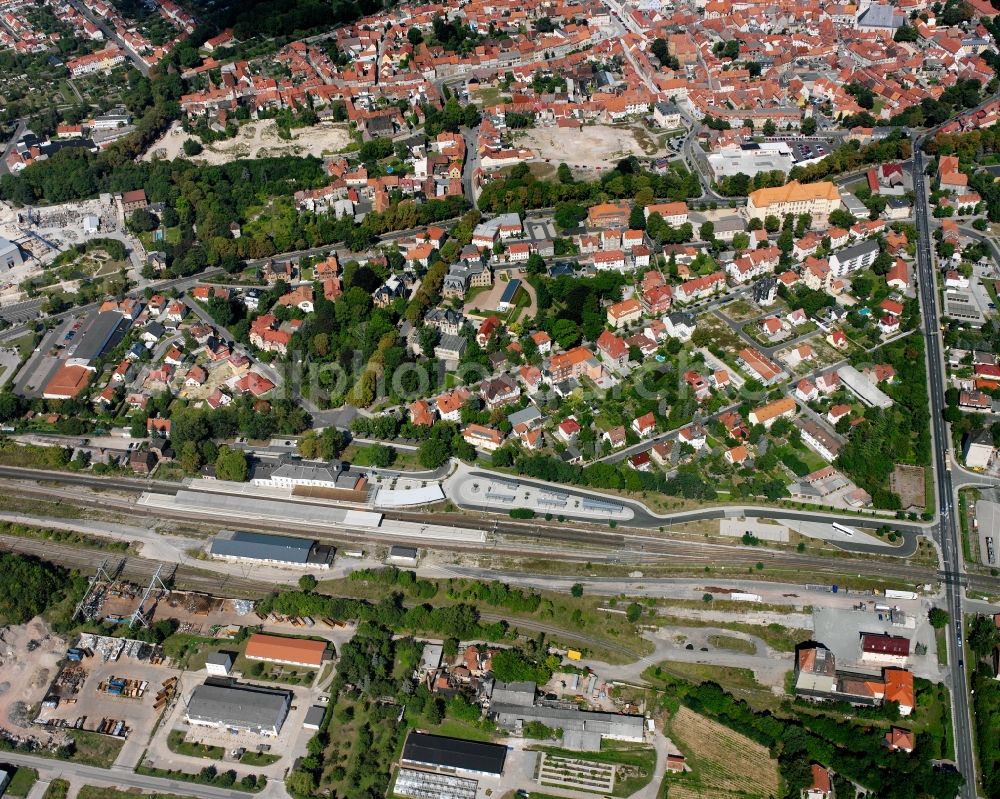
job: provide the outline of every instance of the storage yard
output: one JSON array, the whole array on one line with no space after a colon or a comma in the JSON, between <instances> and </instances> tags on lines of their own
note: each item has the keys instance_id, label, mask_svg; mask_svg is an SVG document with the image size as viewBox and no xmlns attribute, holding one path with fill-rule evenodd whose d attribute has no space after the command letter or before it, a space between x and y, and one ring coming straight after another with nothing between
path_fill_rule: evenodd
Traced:
<instances>
[{"instance_id":1,"label":"storage yard","mask_svg":"<svg viewBox=\"0 0 1000 799\"><path fill-rule=\"evenodd\" d=\"M170 692L170 687L177 682L180 672L169 667L159 649L142 642L84 634L76 647L68 649L62 666L49 687L36 722L47 727L80 729L123 738L137 732L141 735L148 735Z\"/></svg>"}]
</instances>

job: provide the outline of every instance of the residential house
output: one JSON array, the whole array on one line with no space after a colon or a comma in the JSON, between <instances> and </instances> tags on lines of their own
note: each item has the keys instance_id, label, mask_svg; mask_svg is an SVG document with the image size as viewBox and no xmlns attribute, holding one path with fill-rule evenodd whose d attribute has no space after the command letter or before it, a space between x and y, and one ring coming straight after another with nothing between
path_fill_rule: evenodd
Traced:
<instances>
[{"instance_id":1,"label":"residential house","mask_svg":"<svg viewBox=\"0 0 1000 799\"><path fill-rule=\"evenodd\" d=\"M602 441L606 441L614 449L620 448L626 444L627 440L626 429L622 426L617 426L604 432L602 436Z\"/></svg>"},{"instance_id":2,"label":"residential house","mask_svg":"<svg viewBox=\"0 0 1000 799\"><path fill-rule=\"evenodd\" d=\"M585 376L593 380L599 380L602 373L601 365L590 350L579 345L565 353L560 353L552 356L549 363L549 373L554 382Z\"/></svg>"},{"instance_id":3,"label":"residential house","mask_svg":"<svg viewBox=\"0 0 1000 799\"><path fill-rule=\"evenodd\" d=\"M484 382L481 387L480 392L484 402L489 409L493 410L516 401L520 396L520 388L514 378L508 375L504 375Z\"/></svg>"},{"instance_id":4,"label":"residential house","mask_svg":"<svg viewBox=\"0 0 1000 799\"><path fill-rule=\"evenodd\" d=\"M784 397L780 399L755 408L748 415L748 419L751 425L760 424L769 429L777 418L794 416L797 410L796 402L790 397Z\"/></svg>"},{"instance_id":5,"label":"residential house","mask_svg":"<svg viewBox=\"0 0 1000 799\"><path fill-rule=\"evenodd\" d=\"M445 421L458 422L461 418L461 410L471 395L468 389L461 387L441 395L437 398L436 403L438 413L441 419Z\"/></svg>"},{"instance_id":6,"label":"residential house","mask_svg":"<svg viewBox=\"0 0 1000 799\"><path fill-rule=\"evenodd\" d=\"M470 424L462 431L463 439L472 446L487 452L492 452L499 448L503 442L503 435L500 431L493 428L477 424Z\"/></svg>"},{"instance_id":7,"label":"residential house","mask_svg":"<svg viewBox=\"0 0 1000 799\"><path fill-rule=\"evenodd\" d=\"M640 303L637 299L634 298L610 305L607 311L607 323L616 329L630 325L639 320L642 315L642 308Z\"/></svg>"},{"instance_id":8,"label":"residential house","mask_svg":"<svg viewBox=\"0 0 1000 799\"><path fill-rule=\"evenodd\" d=\"M544 331L539 331L531 334L531 338L535 344L540 355L544 356L550 354L551 350L552 340L549 334Z\"/></svg>"},{"instance_id":9,"label":"residential house","mask_svg":"<svg viewBox=\"0 0 1000 799\"><path fill-rule=\"evenodd\" d=\"M632 420L631 426L634 432L641 438L646 438L652 436L655 432L656 426L655 415L651 412L649 412Z\"/></svg>"},{"instance_id":10,"label":"residential house","mask_svg":"<svg viewBox=\"0 0 1000 799\"><path fill-rule=\"evenodd\" d=\"M596 346L606 364L620 370L625 366L628 361L628 357L629 349L624 340L605 329L597 339Z\"/></svg>"}]
</instances>

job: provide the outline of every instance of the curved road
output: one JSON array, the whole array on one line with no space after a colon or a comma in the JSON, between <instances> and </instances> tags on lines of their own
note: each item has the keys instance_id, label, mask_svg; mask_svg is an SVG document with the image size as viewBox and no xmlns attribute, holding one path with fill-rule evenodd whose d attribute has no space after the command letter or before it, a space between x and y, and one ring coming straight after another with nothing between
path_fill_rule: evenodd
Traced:
<instances>
[{"instance_id":1,"label":"curved road","mask_svg":"<svg viewBox=\"0 0 1000 799\"><path fill-rule=\"evenodd\" d=\"M555 490L581 499L594 496L627 507L633 511L634 517L627 522L627 526L650 529L681 522L744 517L831 523L837 521L850 525L860 525L869 519L850 514L841 514L816 511L800 511L758 506L721 506L661 515L653 513L642 503L613 495L606 495L532 479L482 471L471 471L467 477L483 479L502 479L544 490ZM832 543L846 551L861 553L887 555L908 558L916 552L919 536L933 530L931 525L870 516L873 521L891 525L904 537L904 544L899 547L879 546L837 541ZM459 503L453 499L454 503L466 510L495 514L497 509L470 503Z\"/></svg>"}]
</instances>

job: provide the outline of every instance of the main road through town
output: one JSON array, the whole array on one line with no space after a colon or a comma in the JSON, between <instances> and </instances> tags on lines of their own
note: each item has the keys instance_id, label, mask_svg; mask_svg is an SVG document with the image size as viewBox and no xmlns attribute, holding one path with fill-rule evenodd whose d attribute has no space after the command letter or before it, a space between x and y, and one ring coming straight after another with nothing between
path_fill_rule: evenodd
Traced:
<instances>
[{"instance_id":1,"label":"main road through town","mask_svg":"<svg viewBox=\"0 0 1000 799\"><path fill-rule=\"evenodd\" d=\"M932 432L940 518L939 528L947 606L951 621L949 640L949 656L956 762L966 781L959 795L971 799L977 796L975 761L971 716L964 664L963 643L963 564L955 513L949 455L950 450L949 431L944 419L945 389L942 367L944 358L938 311L936 283L932 255L928 210L921 137L914 141L912 167L918 236L917 249L917 264L920 298L926 341Z\"/></svg>"}]
</instances>

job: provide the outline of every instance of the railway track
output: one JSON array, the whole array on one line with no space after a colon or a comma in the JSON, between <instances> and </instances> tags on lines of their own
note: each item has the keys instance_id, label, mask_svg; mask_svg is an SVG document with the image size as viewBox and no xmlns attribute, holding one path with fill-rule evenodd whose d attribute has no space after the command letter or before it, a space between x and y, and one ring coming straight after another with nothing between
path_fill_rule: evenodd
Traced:
<instances>
[{"instance_id":1,"label":"railway track","mask_svg":"<svg viewBox=\"0 0 1000 799\"><path fill-rule=\"evenodd\" d=\"M754 568L759 561L767 569L829 575L832 581L848 573L860 576L887 577L914 583L939 581L948 577L936 569L880 558L850 557L825 557L745 546L655 537L650 531L610 531L592 526L545 525L444 513L432 515L435 523L483 531L491 537L485 544L436 539L427 541L429 547L444 550L516 557L548 557L576 563L595 561L661 565L674 563L692 567L701 565ZM121 491L135 494L145 491L174 494L182 487L176 484L127 478L101 478L88 475L53 473L0 466L0 478L8 477L7 492L114 511L146 521L155 513L131 499L100 492ZM295 530L331 544L371 545L378 536L370 530L343 528L332 534L328 528L299 523ZM233 525L231 516L156 508L155 517L181 520L201 526ZM280 523L263 520L240 520L240 528L264 532L288 532ZM1000 586L1000 579L977 575L967 575L969 587L996 593ZM386 519L421 523L427 521L429 514L417 512L385 512ZM64 484L90 489L94 495L60 487Z\"/></svg>"},{"instance_id":2,"label":"railway track","mask_svg":"<svg viewBox=\"0 0 1000 799\"><path fill-rule=\"evenodd\" d=\"M173 575L174 583L178 589L217 594L222 596L257 597L276 588L274 583L242 578L225 574L204 571L184 564L168 563L126 554L115 553L109 556L99 550L91 550L67 544L18 536L0 535L0 550L34 556L88 574L93 574L105 559L126 561L121 576L136 582L148 580L161 565L165 572Z\"/></svg>"}]
</instances>

